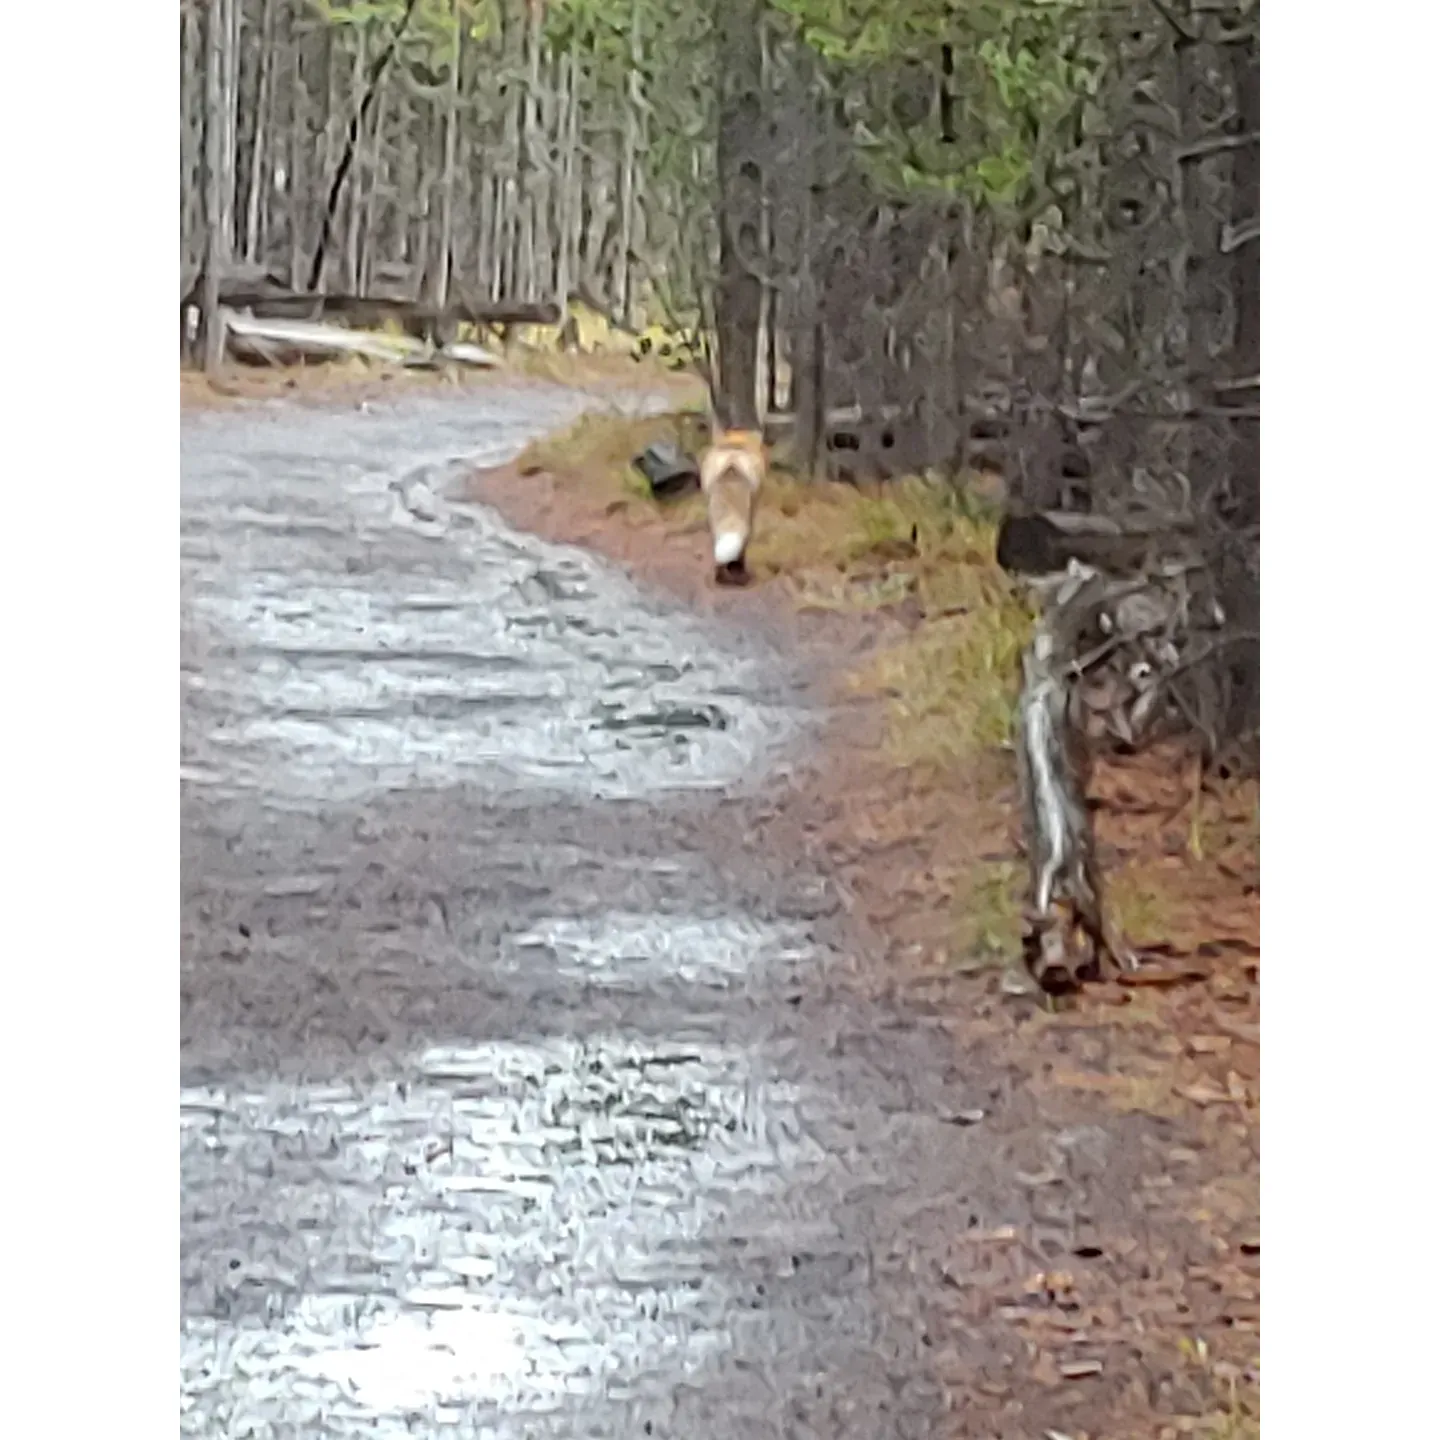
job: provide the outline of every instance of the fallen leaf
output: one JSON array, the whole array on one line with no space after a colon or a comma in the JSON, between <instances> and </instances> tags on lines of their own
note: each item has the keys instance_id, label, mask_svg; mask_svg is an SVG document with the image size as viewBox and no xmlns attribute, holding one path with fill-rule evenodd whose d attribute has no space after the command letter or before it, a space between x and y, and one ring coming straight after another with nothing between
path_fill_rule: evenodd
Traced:
<instances>
[{"instance_id":1,"label":"fallen leaf","mask_svg":"<svg viewBox=\"0 0 1440 1440\"><path fill-rule=\"evenodd\" d=\"M1059 1374L1066 1379L1078 1379L1091 1377L1101 1374L1103 1370L1103 1364L1097 1360L1082 1360L1062 1363L1059 1367Z\"/></svg>"},{"instance_id":2,"label":"fallen leaf","mask_svg":"<svg viewBox=\"0 0 1440 1440\"><path fill-rule=\"evenodd\" d=\"M1203 1107L1213 1104L1231 1102L1234 1097L1210 1083L1203 1082L1195 1085L1175 1087L1175 1093L1188 1100Z\"/></svg>"},{"instance_id":3,"label":"fallen leaf","mask_svg":"<svg viewBox=\"0 0 1440 1440\"><path fill-rule=\"evenodd\" d=\"M1232 1042L1230 1038L1222 1035L1195 1035L1188 1040L1187 1045L1192 1054L1200 1055L1213 1054L1220 1054L1230 1049Z\"/></svg>"}]
</instances>

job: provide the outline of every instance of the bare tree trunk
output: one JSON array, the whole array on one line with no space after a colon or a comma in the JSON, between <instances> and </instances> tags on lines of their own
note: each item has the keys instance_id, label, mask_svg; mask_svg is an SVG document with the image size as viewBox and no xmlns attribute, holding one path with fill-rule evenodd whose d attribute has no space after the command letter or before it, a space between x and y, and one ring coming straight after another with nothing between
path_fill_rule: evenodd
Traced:
<instances>
[{"instance_id":1,"label":"bare tree trunk","mask_svg":"<svg viewBox=\"0 0 1440 1440\"><path fill-rule=\"evenodd\" d=\"M202 232L203 164L203 98L198 106L195 94L197 76L203 79L206 63L203 35L198 37L194 12L189 4L182 6L180 14L181 114L180 176L181 180L181 251L182 273L191 274L198 259L203 260L205 240Z\"/></svg>"},{"instance_id":2,"label":"bare tree trunk","mask_svg":"<svg viewBox=\"0 0 1440 1440\"><path fill-rule=\"evenodd\" d=\"M626 90L628 103L625 108L624 135L619 184L619 241L614 261L612 290L616 311L624 323L630 324L632 271L631 258L634 242L634 213L636 201L636 171L641 105L640 5L637 0L632 0L629 47L630 65Z\"/></svg>"},{"instance_id":3,"label":"bare tree trunk","mask_svg":"<svg viewBox=\"0 0 1440 1440\"><path fill-rule=\"evenodd\" d=\"M230 0L210 0L207 11L205 80L206 86L205 138L206 240L202 310L205 372L213 377L223 368L225 340L221 321L219 300L221 272L229 258L223 196L225 75L227 67L228 17Z\"/></svg>"},{"instance_id":4,"label":"bare tree trunk","mask_svg":"<svg viewBox=\"0 0 1440 1440\"><path fill-rule=\"evenodd\" d=\"M543 6L535 0L527 6L527 21L521 39L526 76L521 93L518 143L519 205L519 231L517 239L517 294L528 301L538 298L541 286L539 249L543 241L541 133L540 115Z\"/></svg>"},{"instance_id":5,"label":"bare tree trunk","mask_svg":"<svg viewBox=\"0 0 1440 1440\"><path fill-rule=\"evenodd\" d=\"M500 7L504 25L501 62L508 94L504 116L500 163L504 184L497 199L501 265L497 279L497 297L517 298L521 295L519 253L521 239L520 210L523 198L520 183L520 151L526 89L521 78L525 40L523 13L508 14L509 0L503 0Z\"/></svg>"},{"instance_id":6,"label":"bare tree trunk","mask_svg":"<svg viewBox=\"0 0 1440 1440\"><path fill-rule=\"evenodd\" d=\"M1236 313L1234 360L1238 380L1255 376L1256 388L1243 394L1247 402L1258 397L1258 380L1261 369L1260 244L1259 227L1261 200L1260 165L1260 65L1257 39L1234 51L1237 99L1242 133L1253 133L1257 139L1236 152L1233 177L1233 209L1235 227L1255 225L1254 237L1236 244L1231 254ZM1260 523L1260 424L1258 420L1236 421L1238 449L1234 478L1239 502L1232 522L1244 525Z\"/></svg>"},{"instance_id":7,"label":"bare tree trunk","mask_svg":"<svg viewBox=\"0 0 1440 1440\"><path fill-rule=\"evenodd\" d=\"M253 263L260 259L263 252L261 217L262 200L267 188L266 121L273 81L273 0L263 0L255 107L254 135L252 147L245 229L247 260Z\"/></svg>"},{"instance_id":8,"label":"bare tree trunk","mask_svg":"<svg viewBox=\"0 0 1440 1440\"><path fill-rule=\"evenodd\" d=\"M496 222L497 210L496 193L497 179L488 169L479 179L480 197L477 223L478 235L476 266L477 295L488 296L493 302L496 297L496 277L498 273L498 255Z\"/></svg>"},{"instance_id":9,"label":"bare tree trunk","mask_svg":"<svg viewBox=\"0 0 1440 1440\"><path fill-rule=\"evenodd\" d=\"M579 273L582 284L603 294L607 291L604 263L614 204L611 198L611 176L614 168L606 159L593 155L587 161L588 178L582 186L588 211L585 220Z\"/></svg>"},{"instance_id":10,"label":"bare tree trunk","mask_svg":"<svg viewBox=\"0 0 1440 1440\"><path fill-rule=\"evenodd\" d=\"M302 61L303 32L297 26L292 52L293 100L289 126L288 211L290 221L291 289L301 290L305 276L305 256L308 227L312 166L309 133L309 74Z\"/></svg>"},{"instance_id":11,"label":"bare tree trunk","mask_svg":"<svg viewBox=\"0 0 1440 1440\"><path fill-rule=\"evenodd\" d=\"M520 294L517 260L520 228L518 216L520 199L518 182L513 175L507 175L497 197L497 227L500 237L499 251L500 259L496 282L496 298L518 298Z\"/></svg>"},{"instance_id":12,"label":"bare tree trunk","mask_svg":"<svg viewBox=\"0 0 1440 1440\"><path fill-rule=\"evenodd\" d=\"M276 13L271 16L269 55L266 61L267 95L264 111L265 151L257 221L259 241L259 262L271 273L278 271L277 237L282 233L278 213L286 185L285 109L286 97L282 94L284 73L283 58L289 48L280 37L284 28L284 0L278 0Z\"/></svg>"},{"instance_id":13,"label":"bare tree trunk","mask_svg":"<svg viewBox=\"0 0 1440 1440\"><path fill-rule=\"evenodd\" d=\"M777 364L778 351L776 333L778 296L776 286L768 280L763 283L759 329L759 388L762 395L760 418L762 424L776 410ZM768 274L774 274L774 221L771 190L772 178L768 164L761 174L758 248ZM772 94L773 74L769 32L762 20L759 37L762 97ZM762 132L766 135L767 151L774 142L773 128ZM762 122L770 124L770 117L762 113Z\"/></svg>"},{"instance_id":14,"label":"bare tree trunk","mask_svg":"<svg viewBox=\"0 0 1440 1440\"><path fill-rule=\"evenodd\" d=\"M351 294L359 292L360 234L364 205L363 168L352 168L346 198L346 221L344 267L347 288ZM353 38L355 49L352 61L350 91L347 100L347 108L353 112L358 108L363 94L367 28L356 28ZM357 140L357 154L364 141L364 126Z\"/></svg>"},{"instance_id":15,"label":"bare tree trunk","mask_svg":"<svg viewBox=\"0 0 1440 1440\"><path fill-rule=\"evenodd\" d=\"M227 261L233 256L236 239L236 207L237 193L236 176L238 112L240 8L239 0L224 0L224 12L222 18L224 53L223 57L220 140L223 160L221 204L221 224L225 239Z\"/></svg>"},{"instance_id":16,"label":"bare tree trunk","mask_svg":"<svg viewBox=\"0 0 1440 1440\"><path fill-rule=\"evenodd\" d=\"M575 283L581 206L578 191L578 124L579 104L576 61L572 53L561 57L557 90L561 98L559 188L556 223L558 231L555 297L562 310L567 305Z\"/></svg>"},{"instance_id":17,"label":"bare tree trunk","mask_svg":"<svg viewBox=\"0 0 1440 1440\"><path fill-rule=\"evenodd\" d=\"M455 200L457 132L464 36L458 0L452 0L453 41L454 49L451 65L451 83L445 115L439 251L435 274L434 298L436 306L443 308L448 302L451 282Z\"/></svg>"},{"instance_id":18,"label":"bare tree trunk","mask_svg":"<svg viewBox=\"0 0 1440 1440\"><path fill-rule=\"evenodd\" d=\"M720 272L717 290L718 390L715 400L722 424L730 428L758 429L757 396L757 359L763 285L752 269L758 255L761 211L761 100L763 77L760 36L761 0L716 0L716 25L724 43L725 63L721 74L717 158L720 187Z\"/></svg>"},{"instance_id":19,"label":"bare tree trunk","mask_svg":"<svg viewBox=\"0 0 1440 1440\"><path fill-rule=\"evenodd\" d=\"M384 145L386 117L389 109L390 88L387 74L381 76L375 107L375 118L369 139L369 162L357 180L363 184L367 168L368 176L360 241L358 292L365 295L370 292L376 255L380 240L377 228L380 214L379 199L384 171Z\"/></svg>"},{"instance_id":20,"label":"bare tree trunk","mask_svg":"<svg viewBox=\"0 0 1440 1440\"><path fill-rule=\"evenodd\" d=\"M435 179L434 149L435 143L433 105L427 105L419 119L420 140L418 145L417 198L414 207L414 250L418 271L414 299L425 299L433 283L432 240L432 208Z\"/></svg>"}]
</instances>

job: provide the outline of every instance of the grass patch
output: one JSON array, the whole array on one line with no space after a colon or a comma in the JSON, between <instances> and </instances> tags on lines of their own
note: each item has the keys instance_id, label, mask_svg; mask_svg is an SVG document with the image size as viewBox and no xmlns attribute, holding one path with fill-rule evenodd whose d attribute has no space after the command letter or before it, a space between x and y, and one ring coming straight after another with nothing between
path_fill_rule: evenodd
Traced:
<instances>
[{"instance_id":1,"label":"grass patch","mask_svg":"<svg viewBox=\"0 0 1440 1440\"><path fill-rule=\"evenodd\" d=\"M952 914L954 918L955 957L959 969L972 970L1007 964L1018 958L1021 941L1021 911L1025 882L1025 867L1017 862L1004 861L977 864L968 883L952 896Z\"/></svg>"},{"instance_id":2,"label":"grass patch","mask_svg":"<svg viewBox=\"0 0 1440 1440\"><path fill-rule=\"evenodd\" d=\"M945 607L938 616L903 643L879 655L856 679L861 687L886 692L890 697L885 740L893 759L904 765L951 766L1009 743L1022 654L1034 626L1031 612L1000 582L974 572L944 577L932 574L921 579L920 594L927 613L932 613L934 589L967 593L970 603Z\"/></svg>"},{"instance_id":3,"label":"grass patch","mask_svg":"<svg viewBox=\"0 0 1440 1440\"><path fill-rule=\"evenodd\" d=\"M618 498L654 504L648 486L631 462L649 444L669 440L692 452L703 443L704 417L691 409L671 413L641 417L619 413L594 412L583 415L570 426L530 443L518 458L519 467L545 470L561 481L597 487Z\"/></svg>"},{"instance_id":4,"label":"grass patch","mask_svg":"<svg viewBox=\"0 0 1440 1440\"><path fill-rule=\"evenodd\" d=\"M1105 899L1113 921L1129 942L1142 946L1170 939L1174 920L1164 897L1164 885L1142 865L1122 865L1105 876Z\"/></svg>"},{"instance_id":5,"label":"grass patch","mask_svg":"<svg viewBox=\"0 0 1440 1440\"><path fill-rule=\"evenodd\" d=\"M963 501L950 487L917 478L901 479L882 486L856 486L837 482L803 480L782 468L776 468L759 517L753 548L754 565L777 572L808 568L833 568L846 572L884 565L922 577L928 572L955 562L993 564L994 522L967 515ZM915 554L908 553L913 539Z\"/></svg>"},{"instance_id":6,"label":"grass patch","mask_svg":"<svg viewBox=\"0 0 1440 1440\"><path fill-rule=\"evenodd\" d=\"M886 743L898 764L950 766L1005 744L1009 740L1022 654L1033 630L1033 613L994 561L996 520L966 502L964 492L919 480L896 483L879 496L859 495L854 499L837 563L851 574L871 568L871 557L915 537L917 554L885 568L907 574L926 622L905 642L882 653L856 677L859 686L890 695Z\"/></svg>"}]
</instances>

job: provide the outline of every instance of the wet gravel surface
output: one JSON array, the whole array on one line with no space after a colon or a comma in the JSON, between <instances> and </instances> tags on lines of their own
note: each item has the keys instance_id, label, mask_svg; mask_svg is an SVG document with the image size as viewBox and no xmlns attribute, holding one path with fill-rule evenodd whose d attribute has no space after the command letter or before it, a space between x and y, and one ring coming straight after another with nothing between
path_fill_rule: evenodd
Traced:
<instances>
[{"instance_id":1,"label":"wet gravel surface","mask_svg":"<svg viewBox=\"0 0 1440 1440\"><path fill-rule=\"evenodd\" d=\"M579 399L519 388L463 398L411 397L364 411L270 407L186 416L182 434L182 1435L288 1436L918 1437L956 1432L927 1317L940 1257L956 1224L1005 1218L985 1195L984 1132L945 1119L973 1097L953 1078L953 1043L931 1023L869 1008L836 978L856 963L833 884L757 840L755 822L816 720L790 658L650 598L597 560L511 531L492 513L445 498L466 465L506 460L531 434L569 419Z\"/></svg>"}]
</instances>

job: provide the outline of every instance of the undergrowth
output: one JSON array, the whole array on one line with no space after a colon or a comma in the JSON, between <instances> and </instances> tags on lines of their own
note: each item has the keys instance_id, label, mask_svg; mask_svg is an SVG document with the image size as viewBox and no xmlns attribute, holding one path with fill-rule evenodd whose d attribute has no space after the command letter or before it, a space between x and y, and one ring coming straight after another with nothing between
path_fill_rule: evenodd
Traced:
<instances>
[{"instance_id":1,"label":"undergrowth","mask_svg":"<svg viewBox=\"0 0 1440 1440\"><path fill-rule=\"evenodd\" d=\"M967 883L962 883L951 898L951 911L954 940L952 954L959 969L974 970L1011 963L1018 952L1021 941L1020 915L1025 879L1024 867L1017 861L993 861L977 864Z\"/></svg>"}]
</instances>

